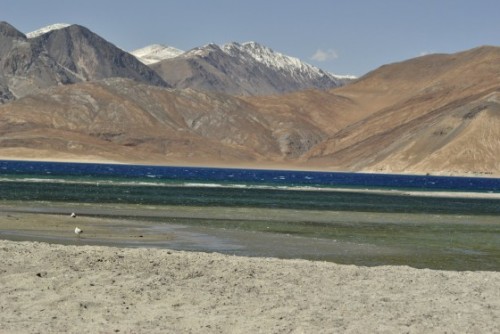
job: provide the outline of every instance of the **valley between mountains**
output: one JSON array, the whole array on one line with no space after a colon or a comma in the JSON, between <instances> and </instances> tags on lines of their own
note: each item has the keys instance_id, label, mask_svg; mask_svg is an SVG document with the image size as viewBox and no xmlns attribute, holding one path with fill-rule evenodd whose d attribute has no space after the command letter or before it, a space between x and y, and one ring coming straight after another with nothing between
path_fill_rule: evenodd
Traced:
<instances>
[{"instance_id":1,"label":"valley between mountains","mask_svg":"<svg viewBox=\"0 0 500 334\"><path fill-rule=\"evenodd\" d=\"M75 25L61 26L37 35L23 34L4 21L0 29L0 159L15 159L89 161L173 165L191 165L382 172L387 173L428 173L450 175L500 175L500 47L484 46L454 54L433 54L383 66L357 79L336 76L254 43L233 43L223 46L209 45L184 52L179 50L151 48L157 55L148 54L148 61L122 50L83 27Z\"/></svg>"}]
</instances>

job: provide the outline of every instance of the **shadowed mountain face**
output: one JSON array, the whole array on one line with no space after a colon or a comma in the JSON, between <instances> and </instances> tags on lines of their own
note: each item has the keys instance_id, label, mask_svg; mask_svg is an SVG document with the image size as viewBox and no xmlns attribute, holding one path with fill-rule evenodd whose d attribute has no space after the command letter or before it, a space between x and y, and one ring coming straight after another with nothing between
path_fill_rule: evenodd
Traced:
<instances>
[{"instance_id":1,"label":"shadowed mountain face","mask_svg":"<svg viewBox=\"0 0 500 334\"><path fill-rule=\"evenodd\" d=\"M134 57L111 44L84 27L73 25L65 28L54 30L33 38L28 38L6 22L0 22L0 99L4 102L30 94L51 86L61 84L69 84L84 81L89 81L112 77L124 77L155 85L166 86L165 82L153 71Z\"/></svg>"},{"instance_id":2,"label":"shadowed mountain face","mask_svg":"<svg viewBox=\"0 0 500 334\"><path fill-rule=\"evenodd\" d=\"M154 85L164 86L165 84L157 74L146 66L136 60L136 58L116 47L86 28L76 25L72 25L66 28L55 30L35 38L30 42L38 49L46 50L50 57L56 61L59 65L75 74L83 81L90 81L113 77L122 77L132 79L137 81Z\"/></svg>"},{"instance_id":3,"label":"shadowed mountain face","mask_svg":"<svg viewBox=\"0 0 500 334\"><path fill-rule=\"evenodd\" d=\"M71 82L73 75L57 69L55 62L49 58L47 54L42 54L33 48L26 36L7 23L1 21L0 26L0 99L4 102L27 94L60 82Z\"/></svg>"}]
</instances>

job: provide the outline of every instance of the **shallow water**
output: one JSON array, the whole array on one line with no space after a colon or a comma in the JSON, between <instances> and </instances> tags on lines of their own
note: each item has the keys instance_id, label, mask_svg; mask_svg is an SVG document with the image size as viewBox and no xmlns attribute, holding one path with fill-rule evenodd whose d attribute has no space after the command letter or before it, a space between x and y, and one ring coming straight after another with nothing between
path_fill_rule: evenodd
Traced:
<instances>
[{"instance_id":1,"label":"shallow water","mask_svg":"<svg viewBox=\"0 0 500 334\"><path fill-rule=\"evenodd\" d=\"M13 216L26 212L41 218L50 215L58 215L70 224L82 223L91 218L93 224L101 229L91 237L86 234L76 240L69 225L66 231L46 233L14 230L0 231L0 237L16 240L35 240L74 244L94 244L133 247L156 247L183 250L213 252L238 255L289 258L299 258L369 266L382 265L408 265L413 267L452 270L500 270L500 224L496 215L455 215L404 213L385 213L312 210L300 210L238 207L154 206L115 204L89 204L76 206L71 203L31 203L28 208L24 202L0 206L0 211ZM64 217L77 207L79 215L76 221ZM160 234L169 235L162 240L148 238ZM119 231L127 237L110 238Z\"/></svg>"},{"instance_id":2,"label":"shallow water","mask_svg":"<svg viewBox=\"0 0 500 334\"><path fill-rule=\"evenodd\" d=\"M500 225L496 216L474 216L374 213L360 213L321 211L293 211L293 217L288 217L291 213L276 212L269 210L263 212L250 217L218 218L182 218L166 219L176 223L196 227L206 233L211 233L230 240L232 244L244 245L243 249L235 250L229 249L225 252L243 255L294 257L360 265L407 265L419 268L462 270L500 270ZM261 216L268 214L267 218Z\"/></svg>"}]
</instances>

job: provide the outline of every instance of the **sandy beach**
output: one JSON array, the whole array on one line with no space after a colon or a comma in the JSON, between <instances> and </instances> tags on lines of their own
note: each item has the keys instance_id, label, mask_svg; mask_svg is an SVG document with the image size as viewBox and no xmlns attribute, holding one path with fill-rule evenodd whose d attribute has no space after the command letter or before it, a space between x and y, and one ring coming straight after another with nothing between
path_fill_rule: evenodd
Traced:
<instances>
[{"instance_id":1,"label":"sandy beach","mask_svg":"<svg viewBox=\"0 0 500 334\"><path fill-rule=\"evenodd\" d=\"M67 246L33 242L0 241L0 330L7 333L89 332L98 333L300 333L360 333L373 332L398 333L498 333L500 329L500 272L457 272L384 266L371 268L312 261L238 257L209 253L186 252L154 249L131 249L96 246Z\"/></svg>"},{"instance_id":2,"label":"sandy beach","mask_svg":"<svg viewBox=\"0 0 500 334\"><path fill-rule=\"evenodd\" d=\"M418 215L400 214L311 211L298 213L290 210L238 208L170 207L116 204L96 204L4 201L0 206L0 238L0 250L0 333L370 333L500 333L500 271L447 271L413 268L406 266L385 266L367 267L319 261L226 255L210 251L200 252L168 249L168 244L194 235L199 237L200 227L167 228L157 220L197 219L208 216L219 219L253 217L257 220L293 222L305 214L309 220L320 223L341 217L342 221L365 221L375 224L416 220ZM247 242L258 245L264 238L279 243L285 253L289 253L297 237L253 232L240 239L238 231L218 229L217 239L202 239L202 243L212 242L219 247L223 238L230 236L232 241ZM310 239L315 242L306 246L345 251L351 245L347 242ZM452 215L447 218L440 215L425 216L428 225L448 220L468 226L471 217ZM374 245L366 248L355 247L358 254L389 251ZM497 224L496 216L485 216L480 218L483 224ZM85 232L77 237L73 231L77 225ZM77 211L78 218L70 218L71 211Z\"/></svg>"}]
</instances>

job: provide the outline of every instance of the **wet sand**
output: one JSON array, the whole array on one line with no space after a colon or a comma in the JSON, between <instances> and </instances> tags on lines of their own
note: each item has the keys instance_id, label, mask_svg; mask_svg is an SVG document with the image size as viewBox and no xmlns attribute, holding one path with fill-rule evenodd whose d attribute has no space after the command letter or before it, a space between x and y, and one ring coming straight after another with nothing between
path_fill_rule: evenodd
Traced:
<instances>
[{"instance_id":1,"label":"wet sand","mask_svg":"<svg viewBox=\"0 0 500 334\"><path fill-rule=\"evenodd\" d=\"M313 211L301 211L274 209L203 207L125 205L113 204L102 205L90 204L81 204L77 206L70 203L36 202L12 202L0 204L0 238L16 241L38 241L71 245L100 245L122 247L141 247L213 252L217 252L234 255L257 256L268 256L286 258L321 258L332 252L343 252L356 251L360 256L386 252L391 250L371 245L362 245L334 240L311 238L304 238L294 235L228 228L214 227L212 221L224 221L233 222L239 219L249 219L257 224L267 221L271 227L273 222L280 222L284 220L288 222L299 221L305 217L317 223L331 221L331 215L340 213ZM211 222L190 225L191 220L202 220L211 217ZM362 216L366 219L365 215L351 213L353 221ZM83 230L81 235L74 235L75 226ZM70 213L77 209L77 218L70 217Z\"/></svg>"},{"instance_id":2,"label":"wet sand","mask_svg":"<svg viewBox=\"0 0 500 334\"><path fill-rule=\"evenodd\" d=\"M82 204L47 202L5 201L0 204L0 238L15 241L36 241L70 245L97 245L121 247L141 247L210 252L246 256L317 260L348 264L367 265L408 265L418 268L428 268L454 270L485 270L500 271L499 250L494 239L499 229L497 216L440 215L392 213L349 212L230 207L156 206L125 204ZM75 226L83 230L81 235L74 235ZM71 212L77 212L77 218L70 218Z\"/></svg>"}]
</instances>

